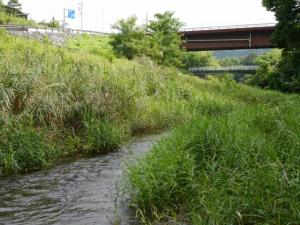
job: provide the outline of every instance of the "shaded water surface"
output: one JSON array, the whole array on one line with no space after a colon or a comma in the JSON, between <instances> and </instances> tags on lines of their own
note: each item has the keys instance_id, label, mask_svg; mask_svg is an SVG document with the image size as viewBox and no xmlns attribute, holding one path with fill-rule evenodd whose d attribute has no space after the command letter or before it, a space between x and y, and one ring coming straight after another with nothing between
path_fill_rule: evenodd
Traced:
<instances>
[{"instance_id":1,"label":"shaded water surface","mask_svg":"<svg viewBox=\"0 0 300 225\"><path fill-rule=\"evenodd\" d=\"M116 198L118 191L117 187L121 180L122 176L122 170L125 160L133 160L150 149L155 141L159 140L159 136L151 136L136 140L130 145L123 147L121 151L98 157L80 160L72 163L61 165L49 171L38 172L30 175L9 178L0 180L0 225L13 225L64 224L98 224L102 225L111 224L135 224L133 213L127 208L126 204L121 204L120 209L116 211ZM120 219L121 223L115 223Z\"/></svg>"}]
</instances>

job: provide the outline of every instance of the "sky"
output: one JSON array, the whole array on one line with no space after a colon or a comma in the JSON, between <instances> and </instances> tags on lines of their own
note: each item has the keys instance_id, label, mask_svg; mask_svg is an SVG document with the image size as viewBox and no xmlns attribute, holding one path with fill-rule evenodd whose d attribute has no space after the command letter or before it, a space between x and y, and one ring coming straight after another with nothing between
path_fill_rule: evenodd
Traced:
<instances>
[{"instance_id":1,"label":"sky","mask_svg":"<svg viewBox=\"0 0 300 225\"><path fill-rule=\"evenodd\" d=\"M173 11L179 20L184 23L186 28L197 27L235 25L246 24L269 23L275 23L276 21L273 13L267 11L262 5L260 0L172 0L91 0L82 0L83 4L83 29L88 30L111 32L111 25L115 23L118 19L126 18L133 15L137 16L139 24L145 24L147 16L150 21L155 13L162 13L166 11ZM66 21L72 29L80 29L79 4L81 0L19 0L25 13L29 13L31 18L37 21L47 20L48 21L53 17L61 21L63 20L63 8L75 10L75 19L67 19Z\"/></svg>"}]
</instances>

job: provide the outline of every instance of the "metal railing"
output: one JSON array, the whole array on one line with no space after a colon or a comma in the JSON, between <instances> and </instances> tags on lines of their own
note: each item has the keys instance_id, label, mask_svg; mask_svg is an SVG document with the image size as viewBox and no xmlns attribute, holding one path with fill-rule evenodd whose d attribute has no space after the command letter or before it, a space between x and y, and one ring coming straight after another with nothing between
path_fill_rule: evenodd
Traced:
<instances>
[{"instance_id":1,"label":"metal railing","mask_svg":"<svg viewBox=\"0 0 300 225\"><path fill-rule=\"evenodd\" d=\"M269 27L273 27L277 24L275 23L266 23L262 24L254 24L236 25L220 26L216 26L200 27L188 28L184 28L181 30L182 32L195 31L213 30L222 30L231 29L248 28L256 28Z\"/></svg>"},{"instance_id":2,"label":"metal railing","mask_svg":"<svg viewBox=\"0 0 300 225\"><path fill-rule=\"evenodd\" d=\"M229 71L227 72L234 71L256 71L258 68L258 66L254 65L251 65L247 66L238 66L220 67L198 67L190 68L189 71L192 72L196 72L194 73L201 72L218 72Z\"/></svg>"},{"instance_id":3,"label":"metal railing","mask_svg":"<svg viewBox=\"0 0 300 225\"><path fill-rule=\"evenodd\" d=\"M87 34L85 33L92 35L108 35L108 33L98 32L99 31L83 30L76 29L62 28L54 28L38 26L34 27L35 26L31 26L13 25L0 25L0 29L5 29L9 31L25 31L30 32L49 33L54 33L61 34L59 33L74 34L74 35L81 34Z\"/></svg>"}]
</instances>

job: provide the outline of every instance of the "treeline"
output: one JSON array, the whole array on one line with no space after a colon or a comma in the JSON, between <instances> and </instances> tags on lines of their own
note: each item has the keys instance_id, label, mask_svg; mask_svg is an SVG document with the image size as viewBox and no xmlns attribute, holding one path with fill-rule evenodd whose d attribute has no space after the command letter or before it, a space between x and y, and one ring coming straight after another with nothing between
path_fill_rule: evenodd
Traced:
<instances>
[{"instance_id":1,"label":"treeline","mask_svg":"<svg viewBox=\"0 0 300 225\"><path fill-rule=\"evenodd\" d=\"M174 13L170 12L166 12L162 14L156 14L154 19L147 24L142 26L137 26L137 17L132 17L120 20L113 26L118 32L112 35L112 39L111 44L117 56L132 59L139 56L146 56L158 64L183 69L199 66L220 66L243 65L251 65L256 64L260 66L258 73L249 80L248 84L258 86L269 89L276 89L285 92L300 92L300 31L299 18L300 10L299 1L292 0L276 2L269 0L263 0L263 5L275 13L278 23L273 37L273 41L279 48L283 49L282 53L275 51L266 54L262 57L252 54L242 58L229 58L217 61L211 53L192 53L184 51L180 34L180 30L183 25L178 19L174 17Z\"/></svg>"},{"instance_id":2,"label":"treeline","mask_svg":"<svg viewBox=\"0 0 300 225\"><path fill-rule=\"evenodd\" d=\"M174 17L174 13L167 11L168 12L155 14L155 19L151 21L147 24L142 26L137 26L137 18L133 16L126 19L119 20L113 27L117 32L111 36L112 39L111 44L113 47L115 54L119 57L125 57L129 59L132 59L136 57L145 56L149 58L154 62L160 65L179 68L185 68L186 69L195 66L218 66L218 63L211 53L191 53L184 51L180 34L180 30L184 24L179 21L179 19Z\"/></svg>"}]
</instances>

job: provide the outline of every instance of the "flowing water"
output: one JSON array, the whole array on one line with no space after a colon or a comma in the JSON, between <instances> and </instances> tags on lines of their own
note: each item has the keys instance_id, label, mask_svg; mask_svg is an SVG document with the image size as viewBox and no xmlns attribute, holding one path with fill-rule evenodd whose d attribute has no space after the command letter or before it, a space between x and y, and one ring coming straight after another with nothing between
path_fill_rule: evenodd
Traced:
<instances>
[{"instance_id":1,"label":"flowing water","mask_svg":"<svg viewBox=\"0 0 300 225\"><path fill-rule=\"evenodd\" d=\"M154 142L158 140L161 136L151 136L136 140L131 144L121 149L121 151L98 157L80 160L75 162L61 165L52 170L39 172L24 176L13 177L0 180L0 225L39 225L57 224L88 225L97 224L101 225L118 224L136 224L133 213L127 206L127 202L118 198L119 186L122 179L122 171L125 161L135 160L150 149Z\"/></svg>"}]
</instances>

